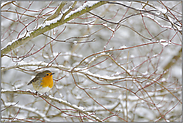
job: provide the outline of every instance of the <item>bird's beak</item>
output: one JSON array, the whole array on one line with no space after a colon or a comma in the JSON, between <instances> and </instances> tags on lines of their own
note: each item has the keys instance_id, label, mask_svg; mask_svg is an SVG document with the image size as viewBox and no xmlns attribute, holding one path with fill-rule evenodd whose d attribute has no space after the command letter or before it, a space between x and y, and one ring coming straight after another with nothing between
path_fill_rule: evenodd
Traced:
<instances>
[{"instance_id":1,"label":"bird's beak","mask_svg":"<svg viewBox=\"0 0 183 123\"><path fill-rule=\"evenodd\" d=\"M55 74L56 73L52 73L51 75Z\"/></svg>"}]
</instances>

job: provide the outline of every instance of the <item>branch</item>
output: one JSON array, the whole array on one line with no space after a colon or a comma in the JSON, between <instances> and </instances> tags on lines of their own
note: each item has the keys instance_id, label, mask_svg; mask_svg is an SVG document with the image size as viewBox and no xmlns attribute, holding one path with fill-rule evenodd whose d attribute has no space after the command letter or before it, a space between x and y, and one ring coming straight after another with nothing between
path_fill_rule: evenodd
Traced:
<instances>
[{"instance_id":1,"label":"branch","mask_svg":"<svg viewBox=\"0 0 183 123\"><path fill-rule=\"evenodd\" d=\"M92 5L93 6L86 6L79 11L75 11L71 13L73 14L70 13L70 17L69 15L65 20L64 18L62 22L62 19L57 20L57 22L53 23L52 23L49 25L45 25L40 27L34 31L29 34L28 36L20 38L11 42L11 44L9 44L2 49L1 52L1 57L2 57L6 54L20 46L34 38L52 29L54 29L54 28L64 24L69 21L82 15L94 9L107 3L107 1L101 1L97 3Z\"/></svg>"},{"instance_id":2,"label":"branch","mask_svg":"<svg viewBox=\"0 0 183 123\"><path fill-rule=\"evenodd\" d=\"M61 14L60 12L63 7L64 7L67 2L66 1L62 1L58 8L57 9L54 14L47 18L45 21L48 21L53 19L57 17Z\"/></svg>"},{"instance_id":3,"label":"branch","mask_svg":"<svg viewBox=\"0 0 183 123\"><path fill-rule=\"evenodd\" d=\"M42 95L39 97L54 101L58 103L72 108L78 111L79 112L84 114L94 119L99 122L101 122L103 121L99 119L99 118L92 114L85 111L86 110L80 109L82 108L75 105L73 105L66 101L61 99L62 98L56 98L50 95L48 96ZM37 95L37 94L31 91L27 91L15 90L10 91L2 90L1 93L5 93L12 94L10 93L17 94L24 94L33 95Z\"/></svg>"}]
</instances>

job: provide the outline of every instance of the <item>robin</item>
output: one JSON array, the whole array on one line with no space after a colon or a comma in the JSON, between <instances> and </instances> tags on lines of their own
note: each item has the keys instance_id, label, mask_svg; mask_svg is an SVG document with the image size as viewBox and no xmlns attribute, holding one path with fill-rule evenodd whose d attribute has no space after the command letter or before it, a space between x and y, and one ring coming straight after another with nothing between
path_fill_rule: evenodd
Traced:
<instances>
[{"instance_id":1,"label":"robin","mask_svg":"<svg viewBox=\"0 0 183 123\"><path fill-rule=\"evenodd\" d=\"M44 71L39 73L35 76L36 77L32 79L28 84L29 86L32 82L33 87L36 91L37 92L44 93L49 91L53 86L53 74L55 73L50 72L52 71L46 70Z\"/></svg>"}]
</instances>

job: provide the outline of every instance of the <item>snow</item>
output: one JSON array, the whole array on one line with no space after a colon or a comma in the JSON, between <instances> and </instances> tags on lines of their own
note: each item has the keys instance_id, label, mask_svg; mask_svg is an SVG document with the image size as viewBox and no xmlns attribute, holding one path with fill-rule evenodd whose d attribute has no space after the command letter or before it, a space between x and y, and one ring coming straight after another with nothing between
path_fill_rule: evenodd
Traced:
<instances>
[{"instance_id":1,"label":"snow","mask_svg":"<svg viewBox=\"0 0 183 123\"><path fill-rule=\"evenodd\" d=\"M64 60L69 61L70 57L71 56L64 56Z\"/></svg>"},{"instance_id":2,"label":"snow","mask_svg":"<svg viewBox=\"0 0 183 123\"><path fill-rule=\"evenodd\" d=\"M107 27L107 24L104 24L102 25Z\"/></svg>"},{"instance_id":3,"label":"snow","mask_svg":"<svg viewBox=\"0 0 183 123\"><path fill-rule=\"evenodd\" d=\"M170 45L172 43L169 41L164 40L166 39L160 39L159 43L160 41L160 45L161 43L164 47Z\"/></svg>"},{"instance_id":4,"label":"snow","mask_svg":"<svg viewBox=\"0 0 183 123\"><path fill-rule=\"evenodd\" d=\"M72 56L82 58L84 56L81 54L79 54L68 52L63 53L53 52L53 55L47 56L48 55L44 55L45 58L54 57L58 56L59 53L59 56L70 56L68 57Z\"/></svg>"},{"instance_id":5,"label":"snow","mask_svg":"<svg viewBox=\"0 0 183 123\"><path fill-rule=\"evenodd\" d=\"M1 3L1 7L9 2L12 2L10 1L5 1L7 2L2 1Z\"/></svg>"},{"instance_id":6,"label":"snow","mask_svg":"<svg viewBox=\"0 0 183 123\"><path fill-rule=\"evenodd\" d=\"M43 66L47 66L48 64L48 63L41 61L32 61L30 62L22 61L17 63L19 64L17 65L21 66L28 65L29 64L28 68L29 67L35 67L38 68L35 66L40 66L38 65ZM70 70L70 68L68 67L64 67L66 66L60 65L52 64L53 69L54 67L56 68L60 67L59 68ZM28 66L26 66L26 67L27 67Z\"/></svg>"},{"instance_id":7,"label":"snow","mask_svg":"<svg viewBox=\"0 0 183 123\"><path fill-rule=\"evenodd\" d=\"M17 84L16 83L15 88L19 88L25 85L24 83L19 83L21 84Z\"/></svg>"},{"instance_id":8,"label":"snow","mask_svg":"<svg viewBox=\"0 0 183 123\"><path fill-rule=\"evenodd\" d=\"M86 7L90 7L99 2L100 1L87 1L87 2L82 5L84 6L81 6L75 10L70 12L70 13L65 16L65 18L67 18L71 16L73 14L82 10Z\"/></svg>"},{"instance_id":9,"label":"snow","mask_svg":"<svg viewBox=\"0 0 183 123\"><path fill-rule=\"evenodd\" d=\"M65 104L72 105L70 103L60 98L54 97L50 95L49 94L49 98L53 99L54 100L58 100L60 102L67 103Z\"/></svg>"},{"instance_id":10,"label":"snow","mask_svg":"<svg viewBox=\"0 0 183 123\"><path fill-rule=\"evenodd\" d=\"M134 55L130 55L131 59L132 58L136 57Z\"/></svg>"},{"instance_id":11,"label":"snow","mask_svg":"<svg viewBox=\"0 0 183 123\"><path fill-rule=\"evenodd\" d=\"M27 110L41 116L43 118L44 118L45 121L51 121L49 119L45 117L45 114L44 114L40 112L39 112L37 108L32 108L27 106L21 105L16 104L15 102L11 102L10 104L10 102L6 102L5 105L7 106L11 106L16 107L22 109ZM22 118L24 119L27 117ZM22 114L21 117L23 116Z\"/></svg>"},{"instance_id":12,"label":"snow","mask_svg":"<svg viewBox=\"0 0 183 123\"><path fill-rule=\"evenodd\" d=\"M81 73L85 75L88 75L93 77L98 78L102 80L104 79L107 80L117 80L123 78L123 76L119 76L115 77L113 76L103 75L103 76L98 74L94 74L89 71L87 70L89 69L85 69L75 68L76 71L80 71L78 72Z\"/></svg>"},{"instance_id":13,"label":"snow","mask_svg":"<svg viewBox=\"0 0 183 123\"><path fill-rule=\"evenodd\" d=\"M106 53L107 52L102 52L101 55L105 55Z\"/></svg>"},{"instance_id":14,"label":"snow","mask_svg":"<svg viewBox=\"0 0 183 123\"><path fill-rule=\"evenodd\" d=\"M109 50L113 50L113 48L109 48Z\"/></svg>"},{"instance_id":15,"label":"snow","mask_svg":"<svg viewBox=\"0 0 183 123\"><path fill-rule=\"evenodd\" d=\"M78 95L77 94L76 99L82 99L82 96Z\"/></svg>"},{"instance_id":16,"label":"snow","mask_svg":"<svg viewBox=\"0 0 183 123\"><path fill-rule=\"evenodd\" d=\"M17 41L17 39L15 39L11 41L6 44L2 49L6 48L8 46Z\"/></svg>"},{"instance_id":17,"label":"snow","mask_svg":"<svg viewBox=\"0 0 183 123\"><path fill-rule=\"evenodd\" d=\"M162 78L161 80L162 82L166 81L166 78Z\"/></svg>"},{"instance_id":18,"label":"snow","mask_svg":"<svg viewBox=\"0 0 183 123\"><path fill-rule=\"evenodd\" d=\"M61 86L55 85L57 89L60 89L58 90L63 89L63 86Z\"/></svg>"},{"instance_id":19,"label":"snow","mask_svg":"<svg viewBox=\"0 0 183 123\"><path fill-rule=\"evenodd\" d=\"M97 3L99 2L97 1L87 1L87 2L82 5L84 6L81 6L75 10L70 12L70 13L66 15L64 19L68 18L73 14L80 11L86 7L88 7L92 6ZM38 27L38 28L42 27L40 28L44 28L44 27L53 23L55 23L61 19L62 15L61 13L60 15L53 19L48 21L44 21L46 22L44 24L40 24ZM64 13L70 9L69 7L68 9L67 9L62 13ZM37 28L36 26L35 28Z\"/></svg>"},{"instance_id":20,"label":"snow","mask_svg":"<svg viewBox=\"0 0 183 123\"><path fill-rule=\"evenodd\" d=\"M118 100L119 98L121 102L123 99L123 95L120 94L118 97Z\"/></svg>"},{"instance_id":21,"label":"snow","mask_svg":"<svg viewBox=\"0 0 183 123\"><path fill-rule=\"evenodd\" d=\"M84 107L79 106L81 107L79 107L75 105L72 106L81 110L84 110Z\"/></svg>"},{"instance_id":22,"label":"snow","mask_svg":"<svg viewBox=\"0 0 183 123\"><path fill-rule=\"evenodd\" d=\"M73 41L74 44L77 45L78 41Z\"/></svg>"},{"instance_id":23,"label":"snow","mask_svg":"<svg viewBox=\"0 0 183 123\"><path fill-rule=\"evenodd\" d=\"M101 120L123 122L121 119L108 112L104 107L108 108L108 110L117 106L112 112L116 115L123 117L123 114L129 117L128 122L132 118L134 122L149 121L155 121L159 115L156 106L161 113L169 117L176 117L177 122L181 114L181 104L178 99L181 99L182 92L181 89L182 71L181 56L168 71L167 76L163 76L163 67L172 60L173 56L177 55L181 47L182 40L181 35L177 31L173 29L170 23L148 13L143 13L143 17L139 15L132 16L138 12L119 5L114 5L105 4L98 8L91 11L102 17L110 19L110 21L117 22L124 18L129 17L119 26L107 23L95 17L88 14L74 20L73 23L66 23L51 30L48 34L61 40L68 39L71 37L92 36L89 38L95 38L97 42L87 43L78 43L78 47L72 53L73 47L77 42L75 39L71 42L58 42L54 41L35 54L25 58L20 62L16 62L17 58L11 58L11 55L19 57L25 55L30 49L34 45L29 54L33 53L49 42L51 39L45 36L39 36L8 53L9 57L6 56L2 57L2 81L1 85L2 98L5 102L9 102L8 97L14 102L19 101L18 105L22 105L22 108L27 108L28 110L21 109L16 118L24 119L28 117L32 120L30 116L36 116L39 111L44 118L49 118L50 121L56 121L77 122L80 116L85 121L95 121L90 116L100 117ZM54 118L47 116L57 114L61 111L49 105L49 104L39 97L35 97L30 94L20 94L15 93L15 98L11 99L7 90L14 92L17 88L21 91L31 91L28 88L33 86L27 86L28 81L31 79L31 75L36 73L34 71L41 71L44 69L48 69L56 73L54 77L56 81L53 88L49 94L49 102L61 109L65 109L66 113ZM45 15L38 20L32 22L28 29L32 30L38 23L43 23L43 19L48 17L47 13L56 8L61 3L56 1L48 5L44 2L36 7L25 1L23 4L19 0L19 5L23 7L31 6L30 10L39 11L36 13L32 13L32 15ZM10 39L15 39L21 30L21 26L24 27L21 23L14 23L2 17L3 26L1 31L5 38L10 34L10 36L2 42L2 46L10 45L14 42ZM10 19L19 20L26 25L29 22L35 19L24 15L20 18L17 18L18 13L7 12L3 15L9 14ZM167 5L165 0L164 4L171 8L174 15L180 20L182 10L178 11L178 6L181 10L182 5L174 1L177 4ZM150 6L135 2L127 2L123 1L123 4L143 9L148 11L154 9ZM76 4L76 9L71 12L70 15L76 12L80 12L77 8L84 9L84 6L90 6L98 2L82 1ZM14 5L10 4L2 9L8 8L8 10L22 13L26 10L18 9ZM62 17L60 16L50 21L45 21L45 23L39 26L40 28L57 22ZM105 51L110 51L110 55L114 58L115 62L109 59L102 63L102 59L109 53ZM163 5L155 1L147 3L153 6L163 8ZM104 26L113 28L118 27L113 38L110 38L113 32ZM8 117L11 112L8 110L2 112L2 117ZM132 76L129 76L119 65L132 72ZM159 10L159 16L162 17L166 10ZM144 36L150 38L155 37L151 42L142 37ZM166 91L161 91L163 88L156 83L162 83ZM64 6L64 9L71 5L73 1ZM76 107L81 114L74 110L69 110ZM152 83L152 85L144 89L141 88ZM171 22L176 21L172 15ZM81 110L87 109L85 115ZM44 5L44 10L38 7ZM140 36L134 31L138 31L142 36ZM91 115L87 115L87 111L90 112ZM13 34L11 30L16 30ZM74 56L72 60L68 58ZM54 60L51 64L47 63ZM65 63L64 60L70 60ZM175 106L176 102L180 104ZM18 110L20 108L12 107ZM36 4L37 0L32 3ZM62 12L68 11L69 8ZM169 114L165 114L170 110ZM66 27L63 31L63 26ZM91 66L96 63L96 66ZM156 13L158 11L151 11ZM88 79L89 76L92 80ZM91 97L87 96L88 93ZM175 94L176 98L172 95ZM152 102L155 106L151 105Z\"/></svg>"},{"instance_id":24,"label":"snow","mask_svg":"<svg viewBox=\"0 0 183 123\"><path fill-rule=\"evenodd\" d=\"M140 99L136 96L128 95L128 99L132 101L136 101ZM144 98L144 97L143 96L143 98Z\"/></svg>"},{"instance_id":25,"label":"snow","mask_svg":"<svg viewBox=\"0 0 183 123\"><path fill-rule=\"evenodd\" d=\"M149 72L147 71L143 73L141 74L143 75L148 75Z\"/></svg>"},{"instance_id":26,"label":"snow","mask_svg":"<svg viewBox=\"0 0 183 123\"><path fill-rule=\"evenodd\" d=\"M60 15L53 19L48 21L45 21L45 23L40 25L38 28L41 27L45 27L47 25L51 25L49 24L55 23L59 20L61 19L62 15L61 13Z\"/></svg>"},{"instance_id":27,"label":"snow","mask_svg":"<svg viewBox=\"0 0 183 123\"><path fill-rule=\"evenodd\" d=\"M121 48L119 49L127 48L127 46L123 45L119 47Z\"/></svg>"},{"instance_id":28,"label":"snow","mask_svg":"<svg viewBox=\"0 0 183 123\"><path fill-rule=\"evenodd\" d=\"M155 20L153 15L153 17L149 15L144 15L147 17L151 19L163 28L172 29L172 25L171 24L167 24L165 25L160 22L162 21L158 21L156 18Z\"/></svg>"}]
</instances>

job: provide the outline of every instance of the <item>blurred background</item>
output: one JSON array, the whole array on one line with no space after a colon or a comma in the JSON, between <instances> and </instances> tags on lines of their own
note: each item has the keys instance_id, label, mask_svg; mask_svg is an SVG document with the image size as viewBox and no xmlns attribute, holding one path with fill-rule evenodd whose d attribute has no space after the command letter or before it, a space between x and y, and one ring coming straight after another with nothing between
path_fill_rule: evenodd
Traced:
<instances>
[{"instance_id":1,"label":"blurred background","mask_svg":"<svg viewBox=\"0 0 183 123\"><path fill-rule=\"evenodd\" d=\"M10 49L9 53L1 54L1 122L20 121L29 121L36 122L40 121L61 122L82 122L97 121L92 115L105 122L122 122L126 121L131 122L182 122L182 20L182 1L140 1L132 2L118 1L104 4L71 20L64 23L37 36L14 49ZM68 12L64 19L68 18L75 12L83 10L86 5L90 7L99 2L73 1L69 2L57 1L11 1L7 2L3 1L1 4L1 50L5 49L9 45L21 38L25 38L40 27L50 26L49 24L57 22L64 14ZM54 86L48 94L56 99L61 99L68 102L70 105L79 107L85 112L91 113L87 115L70 106L59 103L54 100L33 96L30 92L35 92L32 86L27 84L37 73L44 70L49 70L54 72ZM55 18L51 18L57 10L58 14Z\"/></svg>"}]
</instances>

